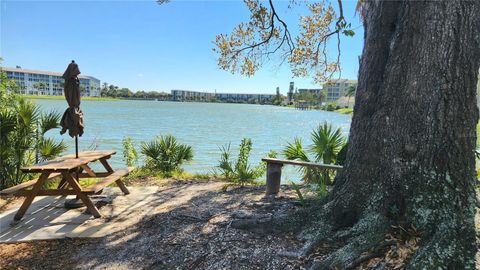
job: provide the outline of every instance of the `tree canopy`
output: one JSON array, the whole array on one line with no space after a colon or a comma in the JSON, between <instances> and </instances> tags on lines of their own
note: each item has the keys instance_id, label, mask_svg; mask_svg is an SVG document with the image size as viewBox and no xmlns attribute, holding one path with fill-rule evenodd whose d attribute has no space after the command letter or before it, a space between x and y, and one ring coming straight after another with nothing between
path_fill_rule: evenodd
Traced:
<instances>
[{"instance_id":1,"label":"tree canopy","mask_svg":"<svg viewBox=\"0 0 480 270\"><path fill-rule=\"evenodd\" d=\"M300 33L296 36L292 35L289 27L279 15L272 0L266 2L258 0L244 0L251 14L247 22L242 22L234 28L230 34L220 34L216 37L214 50L218 55L218 64L220 68L234 73L238 72L247 76L252 76L263 64L274 56L280 58L282 62L288 62L294 75L300 77L312 77L316 83L324 82L340 71L340 50L341 36L353 36L354 32L350 23L344 19L342 0L338 0L337 12L329 2L323 2L305 3L309 14L300 17L299 22ZM336 43L337 52L335 57L328 56L327 43L333 39ZM300 1L291 1L289 8L305 4ZM361 6L359 1L358 10Z\"/></svg>"}]
</instances>

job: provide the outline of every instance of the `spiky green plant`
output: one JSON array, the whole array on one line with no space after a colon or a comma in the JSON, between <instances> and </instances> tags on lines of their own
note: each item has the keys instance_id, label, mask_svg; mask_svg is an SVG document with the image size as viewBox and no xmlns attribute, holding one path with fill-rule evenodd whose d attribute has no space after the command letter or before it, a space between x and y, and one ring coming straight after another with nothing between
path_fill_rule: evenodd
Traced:
<instances>
[{"instance_id":1,"label":"spiky green plant","mask_svg":"<svg viewBox=\"0 0 480 270\"><path fill-rule=\"evenodd\" d=\"M59 123L60 115L53 111L46 113L42 113L39 106L27 100L16 94L18 87L13 80L8 79L5 73L0 69L0 189L6 188L20 183L29 176L21 173L20 168L31 164L36 161L50 159L55 157L65 150L65 145L61 142L57 142L51 139L45 138L45 133L50 130L58 127Z\"/></svg>"},{"instance_id":2,"label":"spiky green plant","mask_svg":"<svg viewBox=\"0 0 480 270\"><path fill-rule=\"evenodd\" d=\"M243 185L250 183L254 183L256 179L262 176L265 172L265 167L263 163L256 166L250 166L249 161L250 153L252 149L252 141L248 138L244 138L241 142L239 149L239 153L236 162L231 161L231 157L230 144L220 147L221 155L217 168L220 170L220 174L226 179L238 184Z\"/></svg>"},{"instance_id":3,"label":"spiky green plant","mask_svg":"<svg viewBox=\"0 0 480 270\"><path fill-rule=\"evenodd\" d=\"M4 103L0 110L0 187L5 188L22 182L25 178L20 169L23 166L29 165L34 162L42 161L54 158L61 154L67 148L62 141L58 142L52 139L44 137L46 132L59 126L60 115L55 112L41 113L38 105L17 96L14 101L8 104Z\"/></svg>"},{"instance_id":4,"label":"spiky green plant","mask_svg":"<svg viewBox=\"0 0 480 270\"><path fill-rule=\"evenodd\" d=\"M50 138L46 138L45 136L48 131L55 129L60 127L60 122L61 116L59 112L53 110L46 113L41 113L38 125L36 141L36 161L43 161L52 159L58 156L65 151L67 147L63 141L56 141Z\"/></svg>"},{"instance_id":5,"label":"spiky green plant","mask_svg":"<svg viewBox=\"0 0 480 270\"><path fill-rule=\"evenodd\" d=\"M179 143L175 137L171 135L164 135L158 136L152 141L142 143L142 152L146 157L146 167L152 170L161 172L168 176L172 175L173 171L182 169L179 167L186 161L192 160L193 156L193 151L191 146Z\"/></svg>"},{"instance_id":6,"label":"spiky green plant","mask_svg":"<svg viewBox=\"0 0 480 270\"><path fill-rule=\"evenodd\" d=\"M132 138L128 137L124 137L122 141L123 149L123 158L127 166L132 167L136 165L138 161L138 155L137 151L134 146Z\"/></svg>"},{"instance_id":7,"label":"spiky green plant","mask_svg":"<svg viewBox=\"0 0 480 270\"><path fill-rule=\"evenodd\" d=\"M233 179L234 177L235 167L233 163L230 158L231 158L231 154L230 147L231 149L231 145L230 143L228 144L220 147L221 156L220 157L219 164L217 167L219 170L221 175L222 175L227 179Z\"/></svg>"},{"instance_id":8,"label":"spiky green plant","mask_svg":"<svg viewBox=\"0 0 480 270\"><path fill-rule=\"evenodd\" d=\"M301 138L294 138L293 143L288 143L282 154L289 160L298 160L308 162L314 162L328 164L336 163L338 153L346 143L346 139L342 134L340 129L333 129L332 125L325 122L311 132L312 144L306 149L303 145ZM327 169L317 169L306 167L299 167L300 170L306 183L312 183L320 185L332 184L335 172ZM314 158L310 158L308 154L312 154Z\"/></svg>"}]
</instances>

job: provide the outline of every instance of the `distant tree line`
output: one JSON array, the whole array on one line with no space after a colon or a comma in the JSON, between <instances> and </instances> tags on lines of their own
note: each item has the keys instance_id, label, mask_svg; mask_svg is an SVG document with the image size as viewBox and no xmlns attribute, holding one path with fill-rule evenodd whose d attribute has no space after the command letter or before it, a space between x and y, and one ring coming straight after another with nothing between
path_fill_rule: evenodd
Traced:
<instances>
[{"instance_id":1,"label":"distant tree line","mask_svg":"<svg viewBox=\"0 0 480 270\"><path fill-rule=\"evenodd\" d=\"M104 97L122 98L139 99L158 99L163 100L169 98L169 94L164 92L151 91L145 92L147 91L138 91L134 93L128 88L123 87L123 88L107 83L103 83L101 90L101 96Z\"/></svg>"}]
</instances>

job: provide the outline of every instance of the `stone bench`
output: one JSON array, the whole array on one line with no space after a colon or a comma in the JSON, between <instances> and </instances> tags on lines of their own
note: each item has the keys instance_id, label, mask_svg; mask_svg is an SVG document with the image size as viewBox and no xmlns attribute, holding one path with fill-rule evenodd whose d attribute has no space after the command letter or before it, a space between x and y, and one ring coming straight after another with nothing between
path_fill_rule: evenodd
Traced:
<instances>
[{"instance_id":1,"label":"stone bench","mask_svg":"<svg viewBox=\"0 0 480 270\"><path fill-rule=\"evenodd\" d=\"M299 166L310 167L321 169L341 170L344 167L337 165L327 164L323 164L310 162L306 162L294 160L285 160L273 158L264 158L261 160L267 163L267 169L266 176L267 174L266 189L266 195L272 195L274 196L278 194L280 188L281 174L282 167L286 164Z\"/></svg>"}]
</instances>

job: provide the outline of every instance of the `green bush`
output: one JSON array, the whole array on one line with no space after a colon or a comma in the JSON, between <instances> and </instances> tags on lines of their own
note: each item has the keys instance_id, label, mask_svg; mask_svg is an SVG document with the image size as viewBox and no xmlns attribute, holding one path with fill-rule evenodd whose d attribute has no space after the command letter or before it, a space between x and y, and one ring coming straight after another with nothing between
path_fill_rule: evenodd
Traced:
<instances>
[{"instance_id":1,"label":"green bush","mask_svg":"<svg viewBox=\"0 0 480 270\"><path fill-rule=\"evenodd\" d=\"M52 159L58 156L66 150L66 145L61 141L57 141L46 137L46 132L59 127L60 114L54 110L47 113L42 113L39 106L17 95L2 81L0 88L0 189L6 188L20 183L27 179L27 175L21 173L21 167L30 165L39 162ZM2 73L2 80L6 79Z\"/></svg>"},{"instance_id":2,"label":"green bush","mask_svg":"<svg viewBox=\"0 0 480 270\"><path fill-rule=\"evenodd\" d=\"M339 152L345 144L346 140L339 128L334 130L331 125L325 122L311 132L312 143L306 150L300 138L295 138L293 142L287 144L287 145L283 152L285 157L290 160L298 160L308 162L313 162L327 164L336 164ZM306 167L298 167L303 176L303 180L307 183L315 184L321 187L323 193L328 185L333 184L333 179L336 171L327 169L317 169ZM309 157L310 153L313 157Z\"/></svg>"},{"instance_id":3,"label":"green bush","mask_svg":"<svg viewBox=\"0 0 480 270\"><path fill-rule=\"evenodd\" d=\"M322 105L322 110L330 111L334 111L338 108L337 107L336 103L332 102L327 104L323 106Z\"/></svg>"},{"instance_id":4,"label":"green bush","mask_svg":"<svg viewBox=\"0 0 480 270\"><path fill-rule=\"evenodd\" d=\"M193 156L193 151L191 146L179 143L175 137L171 135L157 136L155 139L149 142L143 142L141 148L142 148L141 152L146 158L145 166L150 170L162 172L165 176L171 176L174 171L181 170L181 165L186 161L192 160Z\"/></svg>"},{"instance_id":5,"label":"green bush","mask_svg":"<svg viewBox=\"0 0 480 270\"><path fill-rule=\"evenodd\" d=\"M249 158L252 147L252 143L251 139L243 138L241 142L238 156L236 162L231 161L231 156L230 144L220 147L221 155L217 168L222 176L228 180L241 185L250 184L254 183L256 179L262 176L265 172L265 165L262 163L256 166L252 167L249 163ZM270 154L273 155L272 151Z\"/></svg>"},{"instance_id":6,"label":"green bush","mask_svg":"<svg viewBox=\"0 0 480 270\"><path fill-rule=\"evenodd\" d=\"M127 166L132 167L136 166L138 162L138 154L134 146L132 138L128 137L124 137L122 141L123 149L123 159Z\"/></svg>"}]
</instances>

